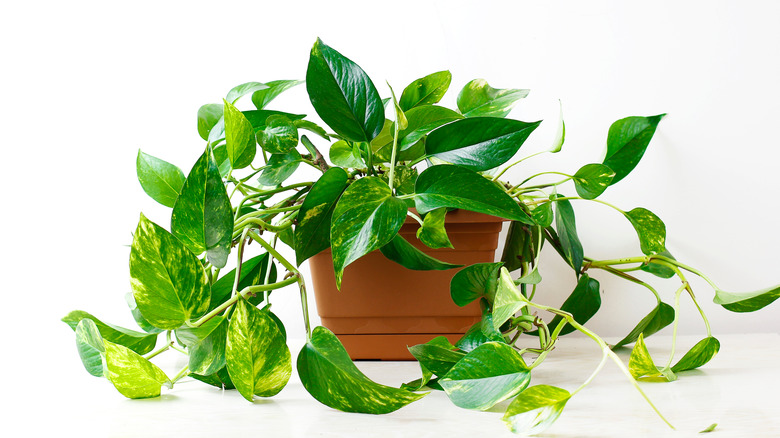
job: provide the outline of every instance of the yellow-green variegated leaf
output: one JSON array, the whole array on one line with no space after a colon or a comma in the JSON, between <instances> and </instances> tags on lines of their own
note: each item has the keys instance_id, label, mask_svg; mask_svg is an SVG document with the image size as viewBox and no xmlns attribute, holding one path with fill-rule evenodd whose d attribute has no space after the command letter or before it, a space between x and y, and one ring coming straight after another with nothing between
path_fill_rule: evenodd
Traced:
<instances>
[{"instance_id":1,"label":"yellow-green variegated leaf","mask_svg":"<svg viewBox=\"0 0 780 438\"><path fill-rule=\"evenodd\" d=\"M281 391L288 382L292 372L291 355L284 338L277 325L267 312L263 312L243 299L236 303L236 307L228 327L226 352L227 368L231 379L236 388L246 400L253 401L253 396L270 397Z\"/></svg>"},{"instance_id":2,"label":"yellow-green variegated leaf","mask_svg":"<svg viewBox=\"0 0 780 438\"><path fill-rule=\"evenodd\" d=\"M161 227L150 221L142 214L131 245L130 264L131 286L138 309L146 320L155 327L165 330L172 330L179 327L187 321L202 315L208 309L210 298L210 289L206 274L200 261L178 239Z\"/></svg>"},{"instance_id":3,"label":"yellow-green variegated leaf","mask_svg":"<svg viewBox=\"0 0 780 438\"><path fill-rule=\"evenodd\" d=\"M671 381L677 379L671 370L665 370L656 366L644 342L642 333L636 342L629 359L629 370L632 376L636 379L659 381Z\"/></svg>"},{"instance_id":4,"label":"yellow-green variegated leaf","mask_svg":"<svg viewBox=\"0 0 780 438\"><path fill-rule=\"evenodd\" d=\"M780 297L780 285L752 292L742 293L734 293L721 290L716 290L714 302L733 312L751 312L763 308L772 303Z\"/></svg>"},{"instance_id":5,"label":"yellow-green variegated leaf","mask_svg":"<svg viewBox=\"0 0 780 438\"><path fill-rule=\"evenodd\" d=\"M139 332L103 322L94 316L84 311L76 310L71 312L61 319L75 331L80 321L89 319L93 322L103 338L107 340L127 347L135 351L140 354L145 354L153 350L156 343L157 337L157 333L147 333Z\"/></svg>"},{"instance_id":6,"label":"yellow-green variegated leaf","mask_svg":"<svg viewBox=\"0 0 780 438\"><path fill-rule=\"evenodd\" d=\"M76 341L78 353L86 370L93 376L100 377L104 375L104 364L105 348L102 336L94 322L90 319L82 319L75 328Z\"/></svg>"},{"instance_id":7,"label":"yellow-green variegated leaf","mask_svg":"<svg viewBox=\"0 0 780 438\"><path fill-rule=\"evenodd\" d=\"M140 355L125 347L104 340L106 359L106 376L119 392L126 397L133 399L156 397L160 395L162 385L171 386L171 381L161 369Z\"/></svg>"},{"instance_id":8,"label":"yellow-green variegated leaf","mask_svg":"<svg viewBox=\"0 0 780 438\"><path fill-rule=\"evenodd\" d=\"M666 230L665 225L661 219L649 210L639 207L624 213L626 217L631 223L639 237L641 250L645 255L659 254L666 251L665 244Z\"/></svg>"},{"instance_id":9,"label":"yellow-green variegated leaf","mask_svg":"<svg viewBox=\"0 0 780 438\"><path fill-rule=\"evenodd\" d=\"M227 155L233 169L241 169L249 166L255 157L256 153L256 140L254 130L251 123L244 114L229 102L225 100L224 105L224 124Z\"/></svg>"},{"instance_id":10,"label":"yellow-green variegated leaf","mask_svg":"<svg viewBox=\"0 0 780 438\"><path fill-rule=\"evenodd\" d=\"M427 394L417 394L403 389L395 388L375 383L358 370L337 337L325 327L315 327L311 337L298 355L297 367L303 386L314 398L325 405L342 411L375 414L383 414L395 411L408 404L421 398Z\"/></svg>"},{"instance_id":11,"label":"yellow-green variegated leaf","mask_svg":"<svg viewBox=\"0 0 780 438\"><path fill-rule=\"evenodd\" d=\"M561 388L545 385L537 385L528 388L517 396L508 407L503 419L511 431L522 436L530 436L542 432L551 426L559 417L571 395L568 391Z\"/></svg>"},{"instance_id":12,"label":"yellow-green variegated leaf","mask_svg":"<svg viewBox=\"0 0 780 438\"><path fill-rule=\"evenodd\" d=\"M527 300L515 285L508 270L502 267L500 271L500 276L497 287L493 307L493 311L492 316L495 329L498 330L501 326L505 322L511 318L520 310L526 306Z\"/></svg>"},{"instance_id":13,"label":"yellow-green variegated leaf","mask_svg":"<svg viewBox=\"0 0 780 438\"><path fill-rule=\"evenodd\" d=\"M186 326L176 330L176 337L187 346L189 355L189 372L202 375L210 375L217 372L226 365L226 349L228 322L224 316L216 316L197 328Z\"/></svg>"},{"instance_id":14,"label":"yellow-green variegated leaf","mask_svg":"<svg viewBox=\"0 0 780 438\"><path fill-rule=\"evenodd\" d=\"M445 226L446 208L439 208L431 211L425 215L422 226L417 231L417 238L427 246L434 249L443 248L454 248L448 237Z\"/></svg>"}]
</instances>

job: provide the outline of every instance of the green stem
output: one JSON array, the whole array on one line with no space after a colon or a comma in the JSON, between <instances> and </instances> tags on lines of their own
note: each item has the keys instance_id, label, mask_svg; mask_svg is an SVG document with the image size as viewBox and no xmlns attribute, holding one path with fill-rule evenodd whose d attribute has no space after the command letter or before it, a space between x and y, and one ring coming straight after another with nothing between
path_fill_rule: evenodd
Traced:
<instances>
[{"instance_id":1,"label":"green stem","mask_svg":"<svg viewBox=\"0 0 780 438\"><path fill-rule=\"evenodd\" d=\"M238 291L238 286L240 281L242 268L244 247L249 229L245 228L242 233L237 250L237 259L235 271L234 280L231 296L235 295Z\"/></svg>"},{"instance_id":2,"label":"green stem","mask_svg":"<svg viewBox=\"0 0 780 438\"><path fill-rule=\"evenodd\" d=\"M675 293L674 310L674 317L672 337L672 342L670 355L667 363L664 369L670 369L672 363L674 358L676 347L677 334L678 328L679 314L680 296L682 292L686 290L687 286L687 281L683 281L684 284L679 287Z\"/></svg>"},{"instance_id":3,"label":"green stem","mask_svg":"<svg viewBox=\"0 0 780 438\"><path fill-rule=\"evenodd\" d=\"M149 360L166 351L173 345L173 341L171 340L170 339L170 334L168 337L168 341L164 345L148 354L149 355L143 356L148 360Z\"/></svg>"},{"instance_id":4,"label":"green stem","mask_svg":"<svg viewBox=\"0 0 780 438\"><path fill-rule=\"evenodd\" d=\"M388 183L392 194L394 191L394 180L395 172L394 172L397 154L397 143L399 131L400 126L398 121L396 121L395 125L393 143L389 173L389 178Z\"/></svg>"},{"instance_id":5,"label":"green stem","mask_svg":"<svg viewBox=\"0 0 780 438\"><path fill-rule=\"evenodd\" d=\"M530 155L520 159L504 168L500 173L493 178L493 181L497 181L506 171L518 164L530 158L549 152L550 151L542 151Z\"/></svg>"},{"instance_id":6,"label":"green stem","mask_svg":"<svg viewBox=\"0 0 780 438\"><path fill-rule=\"evenodd\" d=\"M527 178L518 185L518 186L522 186L523 185L529 181L537 177L549 174L554 174L563 176L567 177L567 180L573 178L573 176L565 173L552 171L547 171L545 172L541 172L533 175Z\"/></svg>"},{"instance_id":7,"label":"green stem","mask_svg":"<svg viewBox=\"0 0 780 438\"><path fill-rule=\"evenodd\" d=\"M412 218L416 220L420 225L421 227L423 224L423 220L417 215L410 211L407 211L407 215Z\"/></svg>"},{"instance_id":8,"label":"green stem","mask_svg":"<svg viewBox=\"0 0 780 438\"><path fill-rule=\"evenodd\" d=\"M245 298L249 295L255 295L261 292L279 289L286 286L296 283L299 279L294 276L287 279L274 283L262 285L255 285L246 287L216 308L199 319L190 325L193 327L199 327L209 320L225 311L234 304L241 298Z\"/></svg>"},{"instance_id":9,"label":"green stem","mask_svg":"<svg viewBox=\"0 0 780 438\"><path fill-rule=\"evenodd\" d=\"M171 385L175 384L176 382L189 375L189 368L190 367L186 366L181 370L179 372L172 380L171 378Z\"/></svg>"}]
</instances>

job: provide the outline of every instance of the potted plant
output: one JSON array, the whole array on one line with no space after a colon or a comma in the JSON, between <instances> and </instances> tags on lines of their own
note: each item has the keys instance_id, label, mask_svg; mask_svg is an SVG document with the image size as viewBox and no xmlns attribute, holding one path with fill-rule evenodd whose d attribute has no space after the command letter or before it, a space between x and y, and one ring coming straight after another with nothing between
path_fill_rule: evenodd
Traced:
<instances>
[{"instance_id":1,"label":"potted plant","mask_svg":"<svg viewBox=\"0 0 780 438\"><path fill-rule=\"evenodd\" d=\"M542 364L561 336L576 330L593 339L604 355L600 366L612 359L641 393L636 379L675 380L678 373L705 365L718 351L719 343L707 327L706 336L674 363L674 343L668 361L658 366L645 347L644 338L671 324L676 328L679 302L684 294L697 303L686 275L702 276L715 290L715 301L732 312L751 312L772 303L780 293L778 287L741 295L722 291L703 273L675 259L665 248L665 226L657 216L642 207L625 211L596 198L629 174L641 158L663 115L619 119L609 128L606 157L552 183L537 184L536 174L517 182L502 181L505 170L530 157L514 158L521 146L539 124L505 118L513 106L528 90L494 89L483 80L472 80L459 92L456 111L437 105L451 83L448 71L426 75L404 88L399 99L388 85L389 98L382 100L373 82L359 66L319 40L312 47L305 83L313 108L330 130L298 114L268 110L267 105L280 93L303 82L281 81L242 84L230 90L222 103L204 105L198 112L198 131L207 144L186 177L178 167L139 151L136 170L142 187L155 201L172 208L170 232L141 215L130 249L131 311L143 332L114 326L80 310L62 318L75 331L79 355L89 373L105 377L128 398L154 397L187 376L215 386L237 390L246 399L275 396L288 383L293 367L284 324L271 310L271 292L290 285L299 288L306 338L295 365L305 389L319 402L345 412L390 413L426 395L421 390L442 390L459 407L484 410L513 397L503 419L514 432L531 434L543 430L559 416L567 401L591 380L572 392L549 385L528 386L532 370ZM477 308L463 336L435 336L408 349L421 365L422 378L394 388L368 380L354 365L338 337L325 327L310 328L306 285L297 266L315 256L333 264L333 286L345 285L346 269L366 257L384 258L407 268L436 272L468 264L422 250L458 247L449 237L464 210L511 222L500 263L489 258L463 267L452 277L445 302ZM657 306L623 339L612 347L583 325L600 309L599 282L590 275L596 270L643 285L657 298ZM578 238L572 201L598 202L624 215L636 231L643 255L599 261L586 256ZM552 247L573 270L578 285L559 309L544 304L535 291L541 280L539 257L543 244ZM631 274L640 270L679 282L672 306L664 302L654 288ZM172 378L150 361L169 349L188 355L188 365ZM319 175L315 182L291 179L299 166L316 168ZM612 352L613 347L634 344L628 366ZM562 118L559 133L549 153L559 152L565 140ZM277 248L284 243L294 249L296 261L286 259ZM237 101L250 98L256 109L239 111ZM571 182L578 196L567 196L559 191ZM535 315L540 309L555 315L547 322ZM262 250L250 258L247 246L251 243ZM221 273L233 257L236 269ZM319 149L329 143L328 161ZM319 148L307 135L318 136Z\"/></svg>"}]
</instances>

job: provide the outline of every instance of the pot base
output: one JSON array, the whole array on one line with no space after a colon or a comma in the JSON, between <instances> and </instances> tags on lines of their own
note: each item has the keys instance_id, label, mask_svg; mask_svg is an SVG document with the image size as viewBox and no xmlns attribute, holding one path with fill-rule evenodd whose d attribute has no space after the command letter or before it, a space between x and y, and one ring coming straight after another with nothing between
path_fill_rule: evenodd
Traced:
<instances>
[{"instance_id":1,"label":"pot base","mask_svg":"<svg viewBox=\"0 0 780 438\"><path fill-rule=\"evenodd\" d=\"M423 344L438 336L444 336L453 344L462 337L464 333L436 334L429 333L421 334L410 334L336 334L348 352L351 358L355 360L383 360L398 361L415 360L407 348L419 344Z\"/></svg>"}]
</instances>

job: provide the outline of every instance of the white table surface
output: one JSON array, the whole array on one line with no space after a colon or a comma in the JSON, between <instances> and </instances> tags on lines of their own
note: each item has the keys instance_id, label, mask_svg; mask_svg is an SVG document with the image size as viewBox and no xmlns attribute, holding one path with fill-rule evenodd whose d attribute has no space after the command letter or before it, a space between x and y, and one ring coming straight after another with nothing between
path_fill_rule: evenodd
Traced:
<instances>
[{"instance_id":1,"label":"white table surface","mask_svg":"<svg viewBox=\"0 0 780 438\"><path fill-rule=\"evenodd\" d=\"M295 373L287 386L278 396L249 403L235 391L222 391L188 378L181 381L171 390L164 387L162 397L145 400L129 400L120 395L107 380L88 376L81 366L74 345L72 355L51 364L53 376L37 376L48 390L6 395L12 406L4 409L4 429L16 432L13 436L182 437L484 437L512 437L501 420L507 401L488 412L469 411L454 406L442 392L434 391L419 401L390 414L380 416L343 413L320 404L307 394ZM780 334L769 334L720 336L721 350L714 360L700 370L680 373L680 379L671 383L641 383L642 387L678 430L673 432L655 415L614 364L609 363L592 383L569 402L560 419L542 437L677 437L692 436L712 423L720 424L711 437L780 437ZM544 364L535 370L531 384L550 384L573 390L591 373L600 358L599 348L586 338L564 338ZM419 377L419 366L413 362L360 362L356 365L377 382L395 386ZM660 336L646 340L657 363L665 362L670 337ZM158 362L169 375L175 375L178 363ZM684 349L699 340L694 337L681 337L678 343ZM291 340L294 357L303 342ZM175 362L179 360L172 352L166 355ZM627 362L628 349L619 353Z\"/></svg>"}]
</instances>

